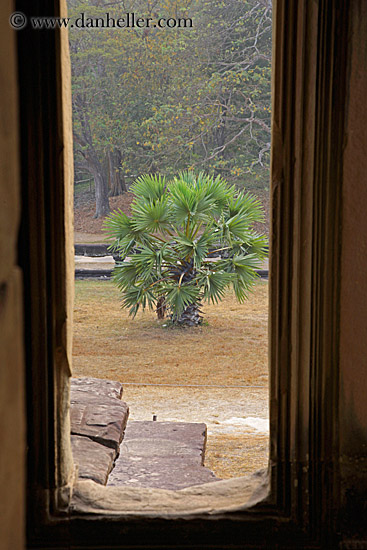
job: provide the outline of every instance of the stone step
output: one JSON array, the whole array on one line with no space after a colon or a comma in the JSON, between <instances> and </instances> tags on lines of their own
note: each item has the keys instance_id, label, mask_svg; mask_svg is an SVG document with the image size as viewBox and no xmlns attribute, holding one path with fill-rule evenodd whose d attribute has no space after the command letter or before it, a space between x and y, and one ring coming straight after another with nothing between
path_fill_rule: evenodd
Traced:
<instances>
[{"instance_id":1,"label":"stone step","mask_svg":"<svg viewBox=\"0 0 367 550\"><path fill-rule=\"evenodd\" d=\"M71 435L71 439L72 451L75 463L78 463L78 479L90 479L102 485L106 485L108 478L108 476L112 469L117 455L116 450L96 442L87 437L74 435Z\"/></svg>"},{"instance_id":2,"label":"stone step","mask_svg":"<svg viewBox=\"0 0 367 550\"><path fill-rule=\"evenodd\" d=\"M114 449L118 451L122 439L128 416L128 408L126 404L118 399L105 396L104 397L79 390L71 390L70 394L71 414L70 412L71 428L71 434L76 435L85 436L101 444Z\"/></svg>"},{"instance_id":3,"label":"stone step","mask_svg":"<svg viewBox=\"0 0 367 550\"><path fill-rule=\"evenodd\" d=\"M106 484L108 475L112 468L119 451L119 447L122 440L128 417L129 411L128 406L121 399L123 389L121 383L112 381L93 378L71 379L70 402L71 441L73 456L79 470L79 478L90 479L102 484Z\"/></svg>"},{"instance_id":4,"label":"stone step","mask_svg":"<svg viewBox=\"0 0 367 550\"><path fill-rule=\"evenodd\" d=\"M90 394L99 395L102 397L114 397L121 400L123 392L123 385L119 382L106 379L101 379L90 377L81 377L79 378L71 378L71 383L70 385L71 391L78 390L87 392Z\"/></svg>"},{"instance_id":5,"label":"stone step","mask_svg":"<svg viewBox=\"0 0 367 550\"><path fill-rule=\"evenodd\" d=\"M199 423L190 423L143 421L128 421L123 441L120 447L120 454L110 475L107 484L109 486L122 486L154 488L177 490L200 484L218 481L213 472L203 466L204 462L206 439L206 425Z\"/></svg>"}]
</instances>

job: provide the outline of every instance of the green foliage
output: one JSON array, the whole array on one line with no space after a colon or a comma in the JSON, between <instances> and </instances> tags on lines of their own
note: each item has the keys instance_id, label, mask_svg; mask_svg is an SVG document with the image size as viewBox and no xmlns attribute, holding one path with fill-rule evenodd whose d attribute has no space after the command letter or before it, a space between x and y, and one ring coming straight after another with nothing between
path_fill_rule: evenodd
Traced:
<instances>
[{"instance_id":1,"label":"green foliage","mask_svg":"<svg viewBox=\"0 0 367 550\"><path fill-rule=\"evenodd\" d=\"M217 303L223 298L228 287L232 286L239 301L243 302L258 276L255 270L266 256L266 238L256 233L251 227L253 222L262 220L262 209L258 201L248 193L238 192L219 176L215 177L202 173L196 174L187 170L168 182L159 176L147 175L140 177L133 186L134 198L131 218L120 212L110 215L105 222L105 231L112 242L111 250L119 253L121 260L114 269L114 280L123 295L122 306L130 309L130 314L135 315L140 307L155 309L159 300L170 311L174 319L179 318L187 306L200 303L205 300Z\"/></svg>"},{"instance_id":2,"label":"green foliage","mask_svg":"<svg viewBox=\"0 0 367 550\"><path fill-rule=\"evenodd\" d=\"M239 187L262 186L267 184L270 143L271 2L254 0L157 0L153 2L142 0L126 0L123 11L150 17L192 17L193 28L160 29L116 28L70 29L71 55L73 78L73 116L76 161L83 164L92 150L106 171L108 151L119 151L122 155L117 168L127 178L145 173L161 173L170 178L179 170L188 166L195 170L222 176ZM107 7L94 0L68 0L70 16L75 17L84 12L87 17L103 17ZM109 3L107 10L112 18L121 17L121 3Z\"/></svg>"}]
</instances>

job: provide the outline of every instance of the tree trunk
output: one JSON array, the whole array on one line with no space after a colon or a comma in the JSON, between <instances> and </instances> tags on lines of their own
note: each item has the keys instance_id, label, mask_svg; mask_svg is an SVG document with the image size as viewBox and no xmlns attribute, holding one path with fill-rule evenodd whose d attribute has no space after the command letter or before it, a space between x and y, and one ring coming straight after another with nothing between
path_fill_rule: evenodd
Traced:
<instances>
[{"instance_id":1,"label":"tree trunk","mask_svg":"<svg viewBox=\"0 0 367 550\"><path fill-rule=\"evenodd\" d=\"M111 212L110 207L108 193L108 184L107 179L100 163L98 159L93 159L93 162L90 163L90 168L94 178L95 186L96 211L94 217L94 218L98 218L107 216Z\"/></svg>"},{"instance_id":2,"label":"tree trunk","mask_svg":"<svg viewBox=\"0 0 367 550\"><path fill-rule=\"evenodd\" d=\"M74 140L83 148L78 152L80 152L85 161L87 170L91 173L94 179L95 187L96 210L94 218L104 217L110 213L110 208L108 194L108 180L106 176L104 168L99 160L98 155L94 147L92 133L90 127L88 113L84 101L77 101L78 97L73 96L74 98L74 105L81 124L82 130L81 135L74 134Z\"/></svg>"},{"instance_id":3,"label":"tree trunk","mask_svg":"<svg viewBox=\"0 0 367 550\"><path fill-rule=\"evenodd\" d=\"M96 209L94 218L105 217L111 212L110 208L108 191L109 193L108 185L108 181L105 170L98 158L93 147L89 146L87 153L83 154L86 164L86 169L90 172L93 177L95 186L95 191Z\"/></svg>"},{"instance_id":4,"label":"tree trunk","mask_svg":"<svg viewBox=\"0 0 367 550\"><path fill-rule=\"evenodd\" d=\"M157 318L160 319L164 319L166 314L166 310L167 308L165 302L165 298L166 297L162 296L158 299L156 308Z\"/></svg>"},{"instance_id":5,"label":"tree trunk","mask_svg":"<svg viewBox=\"0 0 367 550\"><path fill-rule=\"evenodd\" d=\"M123 194L126 190L126 186L125 179L120 170L121 164L121 152L117 149L117 150L108 152L109 172L109 186L110 190L109 192L109 196L117 196Z\"/></svg>"},{"instance_id":6,"label":"tree trunk","mask_svg":"<svg viewBox=\"0 0 367 550\"><path fill-rule=\"evenodd\" d=\"M187 306L181 315L177 317L172 316L172 322L179 325L183 326L187 326L189 327L201 325L203 321L203 316L199 314L202 312L200 311L201 303L195 303Z\"/></svg>"},{"instance_id":7,"label":"tree trunk","mask_svg":"<svg viewBox=\"0 0 367 550\"><path fill-rule=\"evenodd\" d=\"M103 174L94 174L95 185L95 189L96 207L95 218L103 217L107 216L110 212L110 208L108 194L108 187L106 179Z\"/></svg>"}]
</instances>

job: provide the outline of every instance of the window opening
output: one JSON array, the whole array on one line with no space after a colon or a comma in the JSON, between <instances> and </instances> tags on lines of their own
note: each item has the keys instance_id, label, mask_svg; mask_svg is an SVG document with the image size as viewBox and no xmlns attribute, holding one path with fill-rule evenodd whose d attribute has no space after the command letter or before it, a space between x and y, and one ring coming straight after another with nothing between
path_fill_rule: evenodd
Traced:
<instances>
[{"instance_id":1,"label":"window opening","mask_svg":"<svg viewBox=\"0 0 367 550\"><path fill-rule=\"evenodd\" d=\"M74 318L74 377L91 377L122 382L123 398L130 408L129 422L143 421L177 423L206 423L208 431L204 464L220 479L242 476L267 466L268 454L267 259L258 264L257 271L262 277L242 305L229 290L218 304L203 303L204 321L200 327L183 328L173 327L169 317L158 320L154 311L139 312L133 320L121 306L121 297L110 276L119 252L109 253L103 228L106 217L118 209L131 216L134 181L145 174L161 175L170 180L182 170L222 177L240 191L245 189L259 200L264 210L264 221L252 224L255 232L268 235L269 223L270 82L271 60L271 6L267 3L228 1L215 5L204 0L194 2L180 1L119 3L113 6L90 0L88 7L77 0L69 0L69 30L72 72L75 179L74 197L75 203L76 295Z\"/></svg>"}]
</instances>

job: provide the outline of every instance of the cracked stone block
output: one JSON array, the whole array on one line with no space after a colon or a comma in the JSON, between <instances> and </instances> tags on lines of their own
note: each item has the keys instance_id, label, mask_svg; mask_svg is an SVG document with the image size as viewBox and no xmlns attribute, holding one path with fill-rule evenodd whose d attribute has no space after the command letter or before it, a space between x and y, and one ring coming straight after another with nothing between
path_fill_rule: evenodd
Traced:
<instances>
[{"instance_id":1,"label":"cracked stone block","mask_svg":"<svg viewBox=\"0 0 367 550\"><path fill-rule=\"evenodd\" d=\"M70 411L71 431L72 435L78 435L85 436L101 444L114 449L118 451L119 445L122 440L128 417L129 410L127 404L113 397L102 396L84 391L80 389L72 389L70 393L70 399L71 407Z\"/></svg>"},{"instance_id":2,"label":"cracked stone block","mask_svg":"<svg viewBox=\"0 0 367 550\"><path fill-rule=\"evenodd\" d=\"M79 479L90 479L103 485L106 485L109 473L110 473L113 467L114 460L117 454L115 450L100 444L92 440L87 437L72 435L71 438L72 451L74 460L78 465L78 475Z\"/></svg>"}]
</instances>

